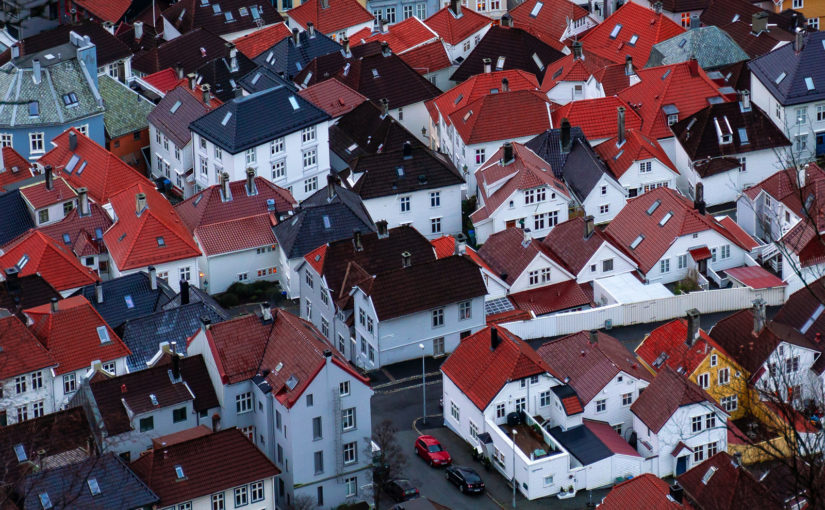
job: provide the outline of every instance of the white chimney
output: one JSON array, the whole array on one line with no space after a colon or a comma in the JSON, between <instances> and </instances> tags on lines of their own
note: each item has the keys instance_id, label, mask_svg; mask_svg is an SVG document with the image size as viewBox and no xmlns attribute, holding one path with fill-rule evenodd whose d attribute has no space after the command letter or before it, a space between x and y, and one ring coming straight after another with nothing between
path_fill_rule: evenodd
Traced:
<instances>
[{"instance_id":1,"label":"white chimney","mask_svg":"<svg viewBox=\"0 0 825 510\"><path fill-rule=\"evenodd\" d=\"M41 84L41 67L39 59L33 59L32 66L33 80L35 84Z\"/></svg>"},{"instance_id":2,"label":"white chimney","mask_svg":"<svg viewBox=\"0 0 825 510\"><path fill-rule=\"evenodd\" d=\"M136 41L140 41L142 39L144 26L142 21L135 21L133 26L134 30L134 36Z\"/></svg>"}]
</instances>

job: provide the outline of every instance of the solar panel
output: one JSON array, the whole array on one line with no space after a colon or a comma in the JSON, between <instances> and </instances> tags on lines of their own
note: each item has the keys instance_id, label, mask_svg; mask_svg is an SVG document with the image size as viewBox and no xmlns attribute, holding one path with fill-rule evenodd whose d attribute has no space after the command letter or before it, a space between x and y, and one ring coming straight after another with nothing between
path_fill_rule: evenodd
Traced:
<instances>
[{"instance_id":1,"label":"solar panel","mask_svg":"<svg viewBox=\"0 0 825 510\"><path fill-rule=\"evenodd\" d=\"M485 302L485 309L486 315L491 315L514 310L515 308L508 298L504 297L491 300Z\"/></svg>"}]
</instances>

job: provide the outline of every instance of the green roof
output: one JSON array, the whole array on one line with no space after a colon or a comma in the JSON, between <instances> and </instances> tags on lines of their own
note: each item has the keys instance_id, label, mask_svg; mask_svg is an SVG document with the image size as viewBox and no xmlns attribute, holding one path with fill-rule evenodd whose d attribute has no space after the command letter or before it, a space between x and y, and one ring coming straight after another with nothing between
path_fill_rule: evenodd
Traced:
<instances>
[{"instance_id":1,"label":"green roof","mask_svg":"<svg viewBox=\"0 0 825 510\"><path fill-rule=\"evenodd\" d=\"M147 100L129 88L110 76L104 74L99 76L99 89L106 108L104 115L104 124L107 136L112 139L147 128L148 124L147 117L154 107L153 103Z\"/></svg>"},{"instance_id":2,"label":"green roof","mask_svg":"<svg viewBox=\"0 0 825 510\"><path fill-rule=\"evenodd\" d=\"M645 67L650 67L673 64L687 61L694 55L702 69L715 69L750 59L747 53L724 31L715 26L708 26L688 30L679 35L656 44L652 48L649 59Z\"/></svg>"}]
</instances>

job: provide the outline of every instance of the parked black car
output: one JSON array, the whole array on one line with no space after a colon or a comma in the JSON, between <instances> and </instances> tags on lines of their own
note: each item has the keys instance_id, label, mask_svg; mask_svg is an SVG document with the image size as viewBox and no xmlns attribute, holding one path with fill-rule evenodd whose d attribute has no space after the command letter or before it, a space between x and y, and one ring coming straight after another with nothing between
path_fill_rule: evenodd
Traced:
<instances>
[{"instance_id":1,"label":"parked black car","mask_svg":"<svg viewBox=\"0 0 825 510\"><path fill-rule=\"evenodd\" d=\"M484 483L479 475L472 468L457 466L451 466L446 469L446 479L456 485L462 493L483 493L485 489Z\"/></svg>"},{"instance_id":2,"label":"parked black car","mask_svg":"<svg viewBox=\"0 0 825 510\"><path fill-rule=\"evenodd\" d=\"M389 482L385 488L385 490L389 496L393 498L397 502L402 502L417 498L420 496L418 489L408 480L404 479L399 479Z\"/></svg>"}]
</instances>

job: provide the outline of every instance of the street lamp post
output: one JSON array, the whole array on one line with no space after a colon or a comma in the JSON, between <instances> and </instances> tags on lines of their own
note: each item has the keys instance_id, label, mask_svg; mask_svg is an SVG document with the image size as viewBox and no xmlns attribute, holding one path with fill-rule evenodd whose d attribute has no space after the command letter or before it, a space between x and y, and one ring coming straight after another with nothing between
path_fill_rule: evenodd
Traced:
<instances>
[{"instance_id":1,"label":"street lamp post","mask_svg":"<svg viewBox=\"0 0 825 510\"><path fill-rule=\"evenodd\" d=\"M512 488L513 488L512 499L512 508L516 510L516 475L515 454L516 444L515 439L517 432L514 427L512 430L513 454L512 457L513 464L512 469L513 467Z\"/></svg>"},{"instance_id":2,"label":"street lamp post","mask_svg":"<svg viewBox=\"0 0 825 510\"><path fill-rule=\"evenodd\" d=\"M419 343L419 348L421 349L422 357L422 412L423 410L422 419L422 424L426 424L426 380L425 357L425 348L423 343Z\"/></svg>"}]
</instances>

